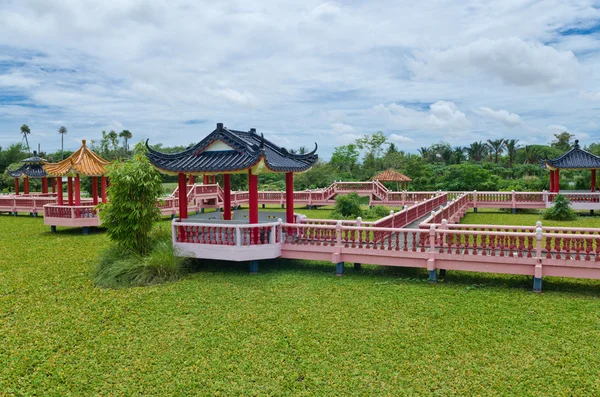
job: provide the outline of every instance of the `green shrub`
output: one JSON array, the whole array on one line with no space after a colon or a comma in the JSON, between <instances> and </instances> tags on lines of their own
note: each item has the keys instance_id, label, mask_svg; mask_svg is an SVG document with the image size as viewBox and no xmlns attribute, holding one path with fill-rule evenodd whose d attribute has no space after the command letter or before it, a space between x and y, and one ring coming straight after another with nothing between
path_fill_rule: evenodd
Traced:
<instances>
[{"instance_id":1,"label":"green shrub","mask_svg":"<svg viewBox=\"0 0 600 397\"><path fill-rule=\"evenodd\" d=\"M373 208L368 211L365 215L365 219L367 219L378 220L387 216L390 215L390 209L384 206L374 206Z\"/></svg>"},{"instance_id":2,"label":"green shrub","mask_svg":"<svg viewBox=\"0 0 600 397\"><path fill-rule=\"evenodd\" d=\"M156 202L162 190L162 184L160 175L154 168L146 156L143 143L139 143L135 149L135 155L131 160L114 162L108 169L108 176L110 180L110 185L108 189L109 200L108 204L101 205L100 216L103 224L106 228L109 239L113 242L124 252L132 251L142 256L150 250L150 232L154 223L160 219L160 210L156 207Z\"/></svg>"},{"instance_id":3,"label":"green shrub","mask_svg":"<svg viewBox=\"0 0 600 397\"><path fill-rule=\"evenodd\" d=\"M360 195L359 197L357 193L351 193L347 195L341 195L337 196L334 208L332 215L335 219L346 218L353 218L362 216L361 201Z\"/></svg>"},{"instance_id":4,"label":"green shrub","mask_svg":"<svg viewBox=\"0 0 600 397\"><path fill-rule=\"evenodd\" d=\"M555 195L553 202L554 204L551 208L547 209L544 215L544 219L551 220L564 221L573 220L577 218L577 214L570 208L570 201L563 195Z\"/></svg>"},{"instance_id":5,"label":"green shrub","mask_svg":"<svg viewBox=\"0 0 600 397\"><path fill-rule=\"evenodd\" d=\"M189 259L176 256L171 240L171 236L168 230L153 232L150 239L150 249L147 255L143 256L118 246L111 246L101 253L99 262L95 270L93 277L95 284L101 287L115 288L122 287L151 285L179 279L186 271L186 265Z\"/></svg>"}]
</instances>

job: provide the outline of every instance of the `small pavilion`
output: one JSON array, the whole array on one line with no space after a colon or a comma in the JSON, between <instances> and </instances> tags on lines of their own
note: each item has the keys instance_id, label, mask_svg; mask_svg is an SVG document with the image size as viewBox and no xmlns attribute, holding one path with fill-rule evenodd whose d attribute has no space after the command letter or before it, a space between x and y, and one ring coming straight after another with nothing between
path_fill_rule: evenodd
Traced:
<instances>
[{"instance_id":1,"label":"small pavilion","mask_svg":"<svg viewBox=\"0 0 600 397\"><path fill-rule=\"evenodd\" d=\"M43 165L47 163L47 160L40 158L35 150L32 156L21 161L23 164L17 169L12 171L8 171L9 176L15 179L15 195L19 195L19 178L23 179L24 194L26 195L30 194L29 178L41 179L42 187L42 193L47 195L49 186L48 182L49 182L46 171L44 170ZM51 178L52 182L52 193L56 193L56 186L54 178Z\"/></svg>"},{"instance_id":2,"label":"small pavilion","mask_svg":"<svg viewBox=\"0 0 600 397\"><path fill-rule=\"evenodd\" d=\"M540 160L540 165L545 169L550 170L550 193L559 193L560 189L560 169L591 170L590 192L595 192L596 188L596 172L600 167L600 157L586 151L580 148L578 139L576 140L572 149L560 156L554 159L544 159Z\"/></svg>"},{"instance_id":3,"label":"small pavilion","mask_svg":"<svg viewBox=\"0 0 600 397\"><path fill-rule=\"evenodd\" d=\"M67 197L69 206L81 206L81 196L80 175L87 176L92 178L92 197L94 206L98 204L98 177L101 177L101 192L102 202L106 204L107 198L107 181L105 176L106 172L106 166L111 163L99 156L86 146L86 140L82 140L82 146L69 157L57 163L48 163L42 166L47 173L52 176L57 177L58 205L65 205L62 193L62 178L67 176Z\"/></svg>"},{"instance_id":4,"label":"small pavilion","mask_svg":"<svg viewBox=\"0 0 600 397\"><path fill-rule=\"evenodd\" d=\"M407 190L408 181L410 183L412 179L397 171L391 168L381 172L373 177L372 179L381 182L396 182L397 187L399 183L403 183L403 190Z\"/></svg>"},{"instance_id":5,"label":"small pavilion","mask_svg":"<svg viewBox=\"0 0 600 397\"><path fill-rule=\"evenodd\" d=\"M294 196L293 173L308 171L319 158L316 154L317 146L312 152L305 154L294 154L266 139L253 128L248 131L239 131L226 128L222 123L217 123L216 129L197 144L181 152L172 154L164 153L154 150L146 143L148 150L147 156L151 162L160 172L171 175L178 175L178 192L187 192L187 174L191 177L203 175L204 183L215 182L215 176L220 173L223 178L223 220L228 221L232 219L230 174L247 174L249 189L249 224L258 224L258 175L262 173L286 173L286 219L288 223L294 222ZM188 201L179 199L179 215L182 220L188 217Z\"/></svg>"}]
</instances>

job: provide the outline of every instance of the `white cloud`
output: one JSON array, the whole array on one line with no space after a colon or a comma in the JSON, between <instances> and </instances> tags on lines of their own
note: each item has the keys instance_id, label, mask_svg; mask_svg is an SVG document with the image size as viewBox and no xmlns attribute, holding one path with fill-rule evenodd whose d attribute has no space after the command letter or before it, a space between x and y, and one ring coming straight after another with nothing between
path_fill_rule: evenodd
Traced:
<instances>
[{"instance_id":1,"label":"white cloud","mask_svg":"<svg viewBox=\"0 0 600 397\"><path fill-rule=\"evenodd\" d=\"M429 110L427 111L416 110L394 103L386 106L382 104L372 107L369 112L375 116L383 117L385 123L389 126L395 128L429 130L433 129L444 130L463 130L471 126L471 123L463 112L461 112L453 102L443 101L439 101L430 105Z\"/></svg>"},{"instance_id":2,"label":"white cloud","mask_svg":"<svg viewBox=\"0 0 600 397\"><path fill-rule=\"evenodd\" d=\"M527 42L515 36L497 39L482 38L465 45L454 46L443 50L433 50L417 51L414 57L408 64L417 78L424 79L435 79L450 78L454 75L468 76L472 78L473 73L479 73L484 77L498 78L506 84L521 86L539 86L552 89L558 88L571 87L576 84L580 69L580 65L574 54L570 51L559 51L552 47L536 42Z\"/></svg>"},{"instance_id":3,"label":"white cloud","mask_svg":"<svg viewBox=\"0 0 600 397\"><path fill-rule=\"evenodd\" d=\"M310 13L310 18L318 19L329 22L337 17L341 13L341 9L338 5L330 3L322 3L315 7Z\"/></svg>"},{"instance_id":4,"label":"white cloud","mask_svg":"<svg viewBox=\"0 0 600 397\"><path fill-rule=\"evenodd\" d=\"M342 123L333 123L331 126L333 132L337 134L342 134L355 133L357 132L355 128L353 126Z\"/></svg>"},{"instance_id":5,"label":"white cloud","mask_svg":"<svg viewBox=\"0 0 600 397\"><path fill-rule=\"evenodd\" d=\"M509 127L515 127L523 124L523 123L519 115L514 113L510 113L506 110L503 109L499 110L494 110L488 107L481 107L473 111L480 116L485 118L489 118L499 122Z\"/></svg>"},{"instance_id":6,"label":"white cloud","mask_svg":"<svg viewBox=\"0 0 600 397\"><path fill-rule=\"evenodd\" d=\"M30 88L38 85L38 81L34 79L26 77L22 73L16 72L12 72L14 73L0 75L0 87Z\"/></svg>"},{"instance_id":7,"label":"white cloud","mask_svg":"<svg viewBox=\"0 0 600 397\"><path fill-rule=\"evenodd\" d=\"M401 144L413 142L415 141L413 139L403 135L393 134L392 134L388 137L391 142L398 144Z\"/></svg>"},{"instance_id":8,"label":"white cloud","mask_svg":"<svg viewBox=\"0 0 600 397\"><path fill-rule=\"evenodd\" d=\"M584 100L591 101L600 101L600 91L585 91L581 90L579 94L579 98Z\"/></svg>"}]
</instances>

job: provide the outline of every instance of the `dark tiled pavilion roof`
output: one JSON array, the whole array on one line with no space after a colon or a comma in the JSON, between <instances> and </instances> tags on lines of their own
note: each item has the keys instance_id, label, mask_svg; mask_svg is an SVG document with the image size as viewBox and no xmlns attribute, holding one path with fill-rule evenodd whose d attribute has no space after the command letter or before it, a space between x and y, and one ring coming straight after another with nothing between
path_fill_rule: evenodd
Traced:
<instances>
[{"instance_id":1,"label":"dark tiled pavilion roof","mask_svg":"<svg viewBox=\"0 0 600 397\"><path fill-rule=\"evenodd\" d=\"M580 148L578 139L576 140L572 149L560 156L554 159L543 159L539 161L542 168L559 169L600 169L600 157L586 151Z\"/></svg>"},{"instance_id":2,"label":"dark tiled pavilion roof","mask_svg":"<svg viewBox=\"0 0 600 397\"><path fill-rule=\"evenodd\" d=\"M43 168L43 164L47 163L46 160L38 156L36 151L34 151L33 156L20 161L24 164L17 169L12 171L8 171L9 176L13 178L27 177L32 178L42 178L47 176L46 172Z\"/></svg>"},{"instance_id":3,"label":"dark tiled pavilion roof","mask_svg":"<svg viewBox=\"0 0 600 397\"><path fill-rule=\"evenodd\" d=\"M164 173L180 173L193 174L216 173L240 173L259 164L263 159L266 169L272 172L302 172L311 168L318 158L316 154L317 145L312 152L305 154L293 154L269 141L262 136L257 134L255 128L248 131L231 130L218 123L216 129L196 145L192 146L181 152L170 154L153 150L146 141L148 151L147 156L153 165ZM221 142L228 146L215 149L209 148L214 144Z\"/></svg>"}]
</instances>

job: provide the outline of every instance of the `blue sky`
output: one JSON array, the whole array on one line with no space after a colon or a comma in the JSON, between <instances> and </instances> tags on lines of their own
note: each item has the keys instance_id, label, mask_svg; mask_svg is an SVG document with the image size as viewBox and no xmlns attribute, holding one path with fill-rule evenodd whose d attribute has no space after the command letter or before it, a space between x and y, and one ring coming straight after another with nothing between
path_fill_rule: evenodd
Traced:
<instances>
[{"instance_id":1,"label":"blue sky","mask_svg":"<svg viewBox=\"0 0 600 397\"><path fill-rule=\"evenodd\" d=\"M60 148L59 126L67 126L66 148L76 149L82 139L98 139L102 130L131 130L135 141L145 139L165 145L184 145L201 140L219 121L234 129L254 128L285 147L309 146L318 141L320 155L327 159L335 146L350 143L362 135L381 130L400 147L409 151L441 141L456 145L501 137L519 138L523 144L550 142L554 133L568 129L585 144L599 141L600 77L600 11L597 2L581 0L514 1L351 1L329 2L305 0L247 2L237 1L212 2L131 0L97 1L53 0L0 0L0 147L20 140L19 128L24 122L31 127L30 143L52 152Z\"/></svg>"}]
</instances>

